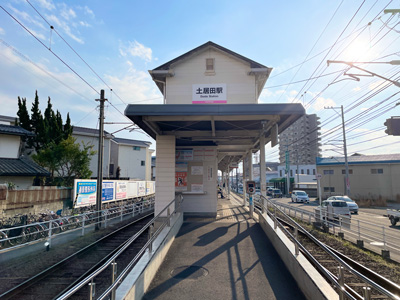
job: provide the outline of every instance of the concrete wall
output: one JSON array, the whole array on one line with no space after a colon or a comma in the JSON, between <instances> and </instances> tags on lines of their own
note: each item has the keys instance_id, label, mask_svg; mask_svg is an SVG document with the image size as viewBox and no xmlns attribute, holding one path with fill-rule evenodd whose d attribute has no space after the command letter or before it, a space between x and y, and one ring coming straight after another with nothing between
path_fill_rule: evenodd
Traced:
<instances>
[{"instance_id":1,"label":"concrete wall","mask_svg":"<svg viewBox=\"0 0 400 300\"><path fill-rule=\"evenodd\" d=\"M19 190L24 189L28 189L32 186L34 178L34 176L0 176L0 184L7 182L11 182L11 183L15 184L15 188Z\"/></svg>"},{"instance_id":2,"label":"concrete wall","mask_svg":"<svg viewBox=\"0 0 400 300\"><path fill-rule=\"evenodd\" d=\"M19 157L20 137L21 136L19 136L0 134L0 157L5 158L17 158Z\"/></svg>"},{"instance_id":3,"label":"concrete wall","mask_svg":"<svg viewBox=\"0 0 400 300\"><path fill-rule=\"evenodd\" d=\"M151 162L152 162L151 158L154 151L153 149L146 148L146 156L145 175L145 179L146 181L150 181L152 180L151 175L152 170L151 169Z\"/></svg>"},{"instance_id":4,"label":"concrete wall","mask_svg":"<svg viewBox=\"0 0 400 300\"><path fill-rule=\"evenodd\" d=\"M349 174L350 187L351 197L358 199L364 198L367 199L377 199L380 197L387 200L400 201L400 186L397 182L400 175L400 164L380 163L371 164L349 165L349 170L352 170L352 174ZM344 194L345 190L344 178L345 176L342 172L345 168L344 163L343 165L323 166L317 166L319 174L322 174L321 183L322 197L325 198L331 195L337 195ZM371 169L382 169L383 173L372 174ZM334 187L334 192L324 192L324 187ZM332 169L334 174L328 175L323 172Z\"/></svg>"},{"instance_id":5,"label":"concrete wall","mask_svg":"<svg viewBox=\"0 0 400 300\"><path fill-rule=\"evenodd\" d=\"M157 135L156 142L156 150L157 154L156 167L156 188L155 205L155 209L154 213L156 215L169 203L175 198L175 136Z\"/></svg>"},{"instance_id":6,"label":"concrete wall","mask_svg":"<svg viewBox=\"0 0 400 300\"><path fill-rule=\"evenodd\" d=\"M167 78L166 91L166 104L192 104L192 84L226 84L227 90L227 104L250 103L257 103L256 94L256 89L255 76L247 75L250 70L250 65L226 54L212 49L199 54L183 62L179 62L176 66L172 66L175 76ZM212 75L206 72L206 58L214 58L215 73Z\"/></svg>"},{"instance_id":7,"label":"concrete wall","mask_svg":"<svg viewBox=\"0 0 400 300\"><path fill-rule=\"evenodd\" d=\"M0 216L9 217L19 213L23 214L26 213L32 213L36 214L39 212L47 209L55 211L59 209L63 209L66 204L71 198L71 189L52 187L35 187L35 189L25 190L8 190L5 192L0 193Z\"/></svg>"},{"instance_id":8,"label":"concrete wall","mask_svg":"<svg viewBox=\"0 0 400 300\"><path fill-rule=\"evenodd\" d=\"M132 179L140 179L145 180L146 176L146 163L150 162L146 162L147 152L145 147L140 147L140 150L134 150L134 146L130 145L123 144L119 144L118 155L118 164L121 169L120 177L128 177ZM144 166L141 165L141 161L145 162Z\"/></svg>"}]
</instances>

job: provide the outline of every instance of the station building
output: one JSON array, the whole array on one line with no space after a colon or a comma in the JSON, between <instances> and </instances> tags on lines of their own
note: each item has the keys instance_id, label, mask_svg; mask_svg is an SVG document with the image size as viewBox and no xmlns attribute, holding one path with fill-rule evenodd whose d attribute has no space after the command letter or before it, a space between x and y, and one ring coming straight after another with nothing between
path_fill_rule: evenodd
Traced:
<instances>
[{"instance_id":1,"label":"station building","mask_svg":"<svg viewBox=\"0 0 400 300\"><path fill-rule=\"evenodd\" d=\"M212 42L208 42L148 72L164 96L164 104L132 104L127 106L124 114L156 140L156 199L155 210L156 214L175 198L176 193L182 193L184 197L182 208L185 214L204 216L217 216L217 189L218 169L224 174L223 178L228 180L230 167L244 161L244 180L251 180L253 175L252 165L252 154L260 150L261 165L265 169L260 171L262 184L261 191L264 195L266 191L265 168L265 144L271 142L274 147L277 143L278 135L290 125L305 114L302 104L258 104L258 99L270 74L272 69Z\"/></svg>"}]
</instances>

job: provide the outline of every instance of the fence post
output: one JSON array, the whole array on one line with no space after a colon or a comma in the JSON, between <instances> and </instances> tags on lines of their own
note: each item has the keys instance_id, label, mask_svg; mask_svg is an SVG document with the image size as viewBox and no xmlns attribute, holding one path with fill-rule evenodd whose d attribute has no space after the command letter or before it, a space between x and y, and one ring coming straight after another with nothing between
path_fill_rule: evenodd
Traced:
<instances>
[{"instance_id":1,"label":"fence post","mask_svg":"<svg viewBox=\"0 0 400 300\"><path fill-rule=\"evenodd\" d=\"M48 236L49 248L51 248L52 234L52 222L50 219L49 224L49 234Z\"/></svg>"},{"instance_id":2,"label":"fence post","mask_svg":"<svg viewBox=\"0 0 400 300\"><path fill-rule=\"evenodd\" d=\"M91 300L95 299L95 282L94 284L93 280L88 284L89 286L89 299Z\"/></svg>"},{"instance_id":3,"label":"fence post","mask_svg":"<svg viewBox=\"0 0 400 300\"><path fill-rule=\"evenodd\" d=\"M105 213L105 211L103 211L104 213L104 218L105 222L104 220L105 228L107 228L108 214Z\"/></svg>"},{"instance_id":4,"label":"fence post","mask_svg":"<svg viewBox=\"0 0 400 300\"><path fill-rule=\"evenodd\" d=\"M121 223L123 219L123 208L124 206L119 207L121 208L120 219Z\"/></svg>"},{"instance_id":5,"label":"fence post","mask_svg":"<svg viewBox=\"0 0 400 300\"><path fill-rule=\"evenodd\" d=\"M340 286L339 291L339 298L340 300L344 300L345 299L344 296L345 296L343 291L344 287L344 268L341 266L339 266L338 269L338 281Z\"/></svg>"},{"instance_id":6,"label":"fence post","mask_svg":"<svg viewBox=\"0 0 400 300\"><path fill-rule=\"evenodd\" d=\"M85 214L82 214L82 231L81 235L84 236L85 232L84 234L85 230L85 221L86 217L84 216L87 214L83 213Z\"/></svg>"},{"instance_id":7,"label":"fence post","mask_svg":"<svg viewBox=\"0 0 400 300\"><path fill-rule=\"evenodd\" d=\"M363 296L364 300L370 300L371 298L371 288L369 287L363 287Z\"/></svg>"},{"instance_id":8,"label":"fence post","mask_svg":"<svg viewBox=\"0 0 400 300\"><path fill-rule=\"evenodd\" d=\"M135 215L136 203L133 203L132 208L132 217L136 216Z\"/></svg>"},{"instance_id":9,"label":"fence post","mask_svg":"<svg viewBox=\"0 0 400 300\"><path fill-rule=\"evenodd\" d=\"M114 262L111 263L112 269L111 280L111 284L115 284L114 283L117 276L117 264L114 259ZM116 288L114 288L111 293L111 300L115 300L116 296Z\"/></svg>"},{"instance_id":10,"label":"fence post","mask_svg":"<svg viewBox=\"0 0 400 300\"><path fill-rule=\"evenodd\" d=\"M276 210L276 205L274 205L274 227L275 231L277 229L277 225Z\"/></svg>"}]
</instances>

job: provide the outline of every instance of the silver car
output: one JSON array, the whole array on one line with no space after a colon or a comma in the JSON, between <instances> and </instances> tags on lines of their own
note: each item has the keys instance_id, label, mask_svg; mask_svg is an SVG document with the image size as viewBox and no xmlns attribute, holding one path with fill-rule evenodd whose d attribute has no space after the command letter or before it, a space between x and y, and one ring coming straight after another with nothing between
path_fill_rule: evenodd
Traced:
<instances>
[{"instance_id":1,"label":"silver car","mask_svg":"<svg viewBox=\"0 0 400 300\"><path fill-rule=\"evenodd\" d=\"M341 200L347 202L347 204L351 213L355 214L359 214L358 213L359 208L356 202L347 196L332 196L327 199L328 200Z\"/></svg>"},{"instance_id":2,"label":"silver car","mask_svg":"<svg viewBox=\"0 0 400 300\"><path fill-rule=\"evenodd\" d=\"M299 190L293 190L291 196L291 201L296 203L298 202L309 203L309 197L307 193L303 191Z\"/></svg>"}]
</instances>

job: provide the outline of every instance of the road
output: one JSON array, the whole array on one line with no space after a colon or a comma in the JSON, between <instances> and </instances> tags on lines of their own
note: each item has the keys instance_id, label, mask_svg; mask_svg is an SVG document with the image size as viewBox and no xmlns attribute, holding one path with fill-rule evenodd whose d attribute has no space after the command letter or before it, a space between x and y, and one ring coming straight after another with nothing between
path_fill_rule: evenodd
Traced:
<instances>
[{"instance_id":1,"label":"road","mask_svg":"<svg viewBox=\"0 0 400 300\"><path fill-rule=\"evenodd\" d=\"M351 215L351 225L343 230L345 234L345 238L355 243L359 239L364 241L364 247L381 254L383 250L387 250L390 252L390 256L393 260L400 261L400 253L398 245L400 244L400 224L396 226L391 226L390 222L386 214L386 208L359 208L359 213ZM278 203L303 210L313 213L319 202L312 198L310 198L310 203L306 204L302 203L292 203L290 198L279 198L275 199L270 199L276 201Z\"/></svg>"}]
</instances>

